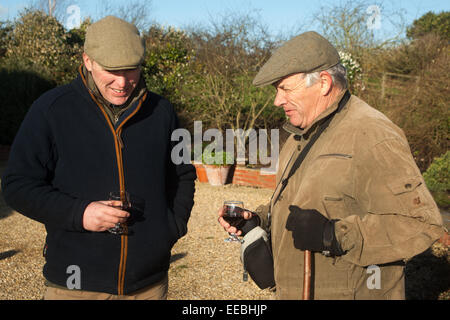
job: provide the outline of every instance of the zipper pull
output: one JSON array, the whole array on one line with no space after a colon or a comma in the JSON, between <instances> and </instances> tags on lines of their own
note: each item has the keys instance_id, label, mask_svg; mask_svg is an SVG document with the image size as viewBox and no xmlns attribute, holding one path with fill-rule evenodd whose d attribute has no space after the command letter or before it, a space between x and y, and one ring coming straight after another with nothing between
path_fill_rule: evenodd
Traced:
<instances>
[{"instance_id":1,"label":"zipper pull","mask_svg":"<svg viewBox=\"0 0 450 320\"><path fill-rule=\"evenodd\" d=\"M248 281L248 273L246 269L244 269L243 276L243 280L244 282Z\"/></svg>"}]
</instances>

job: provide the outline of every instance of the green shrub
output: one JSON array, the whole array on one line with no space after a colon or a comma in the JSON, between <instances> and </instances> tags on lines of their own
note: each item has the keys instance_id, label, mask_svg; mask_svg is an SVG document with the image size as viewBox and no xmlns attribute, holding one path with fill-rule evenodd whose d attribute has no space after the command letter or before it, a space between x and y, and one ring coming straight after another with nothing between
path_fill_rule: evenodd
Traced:
<instances>
[{"instance_id":1,"label":"green shrub","mask_svg":"<svg viewBox=\"0 0 450 320\"><path fill-rule=\"evenodd\" d=\"M418 19L414 20L413 24L408 28L406 34L408 38L416 39L426 34L430 33L434 33L440 36L445 39L450 39L450 11L444 11L437 14L430 11L423 15Z\"/></svg>"},{"instance_id":2,"label":"green shrub","mask_svg":"<svg viewBox=\"0 0 450 320\"><path fill-rule=\"evenodd\" d=\"M441 157L435 158L433 162L423 175L427 186L434 196L437 203L441 207L446 208L450 207L450 151L448 151Z\"/></svg>"},{"instance_id":3,"label":"green shrub","mask_svg":"<svg viewBox=\"0 0 450 320\"><path fill-rule=\"evenodd\" d=\"M188 40L187 35L183 32L170 27L166 29L157 25L153 25L145 35L147 51L143 68L143 72L148 88L152 91L162 95L169 99L176 104L180 103L181 99L179 91L182 84L188 71L188 64L191 58L191 51L187 48Z\"/></svg>"},{"instance_id":4,"label":"green shrub","mask_svg":"<svg viewBox=\"0 0 450 320\"><path fill-rule=\"evenodd\" d=\"M4 65L14 65L18 69L35 71L40 74L55 81L58 85L68 83L76 77L76 69L81 63L81 44L73 39L72 34L65 31L64 26L53 17L48 16L44 12L27 9L20 13L18 18L12 25L12 30L8 31L7 43L5 44L6 50L2 63Z\"/></svg>"},{"instance_id":5,"label":"green shrub","mask_svg":"<svg viewBox=\"0 0 450 320\"><path fill-rule=\"evenodd\" d=\"M219 165L229 165L234 163L234 158L233 154L225 151L211 151L211 147L207 147L203 153L202 157L202 161L204 164L221 166Z\"/></svg>"}]
</instances>

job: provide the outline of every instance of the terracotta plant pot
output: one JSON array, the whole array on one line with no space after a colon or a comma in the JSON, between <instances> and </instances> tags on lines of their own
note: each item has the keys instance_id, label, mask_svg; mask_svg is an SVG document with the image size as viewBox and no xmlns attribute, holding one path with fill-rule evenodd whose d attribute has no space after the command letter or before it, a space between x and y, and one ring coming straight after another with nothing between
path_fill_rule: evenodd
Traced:
<instances>
[{"instance_id":1,"label":"terracotta plant pot","mask_svg":"<svg viewBox=\"0 0 450 320\"><path fill-rule=\"evenodd\" d=\"M204 183L208 182L208 179L205 168L203 165L204 164L194 164L194 165L196 169L197 178L199 181L200 182Z\"/></svg>"},{"instance_id":2,"label":"terracotta plant pot","mask_svg":"<svg viewBox=\"0 0 450 320\"><path fill-rule=\"evenodd\" d=\"M227 180L228 174L231 166L206 165L204 164L209 183L214 186L220 186L225 184Z\"/></svg>"}]
</instances>

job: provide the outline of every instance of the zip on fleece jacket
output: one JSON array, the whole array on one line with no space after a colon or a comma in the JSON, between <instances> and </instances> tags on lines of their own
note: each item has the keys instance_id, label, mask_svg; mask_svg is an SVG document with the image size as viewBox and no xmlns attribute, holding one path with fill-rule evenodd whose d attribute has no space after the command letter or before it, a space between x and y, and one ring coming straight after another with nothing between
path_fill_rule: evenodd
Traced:
<instances>
[{"instance_id":1,"label":"zip on fleece jacket","mask_svg":"<svg viewBox=\"0 0 450 320\"><path fill-rule=\"evenodd\" d=\"M117 160L120 191L125 191L125 184L123 164L122 154L122 150L124 146L121 136L122 129L124 124L138 112L147 96L147 92L143 95L134 111L123 120L115 130L115 128L103 107L89 89L88 91L91 97L100 109L106 120L114 138L116 155ZM121 236L121 249L119 266L118 273L118 295L123 295L124 291L124 286L126 267L128 248L128 242L127 227L124 223L125 231ZM79 71L84 84L88 88L86 80L80 67Z\"/></svg>"}]
</instances>

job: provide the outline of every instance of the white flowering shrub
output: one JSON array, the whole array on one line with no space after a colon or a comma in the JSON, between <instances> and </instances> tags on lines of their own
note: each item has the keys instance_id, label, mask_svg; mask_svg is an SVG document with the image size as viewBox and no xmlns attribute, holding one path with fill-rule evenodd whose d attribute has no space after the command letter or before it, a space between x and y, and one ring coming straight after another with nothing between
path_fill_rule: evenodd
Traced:
<instances>
[{"instance_id":1,"label":"white flowering shrub","mask_svg":"<svg viewBox=\"0 0 450 320\"><path fill-rule=\"evenodd\" d=\"M348 84L350 89L363 89L362 82L362 69L359 63L353 57L351 54L343 51L339 51L339 53L341 60L342 65L346 68Z\"/></svg>"}]
</instances>

